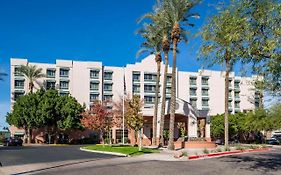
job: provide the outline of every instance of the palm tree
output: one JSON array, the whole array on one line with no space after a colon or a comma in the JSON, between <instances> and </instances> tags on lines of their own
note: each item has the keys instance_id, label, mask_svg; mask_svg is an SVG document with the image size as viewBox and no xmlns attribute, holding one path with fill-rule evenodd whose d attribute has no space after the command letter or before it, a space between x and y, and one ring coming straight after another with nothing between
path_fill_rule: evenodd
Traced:
<instances>
[{"instance_id":1,"label":"palm tree","mask_svg":"<svg viewBox=\"0 0 281 175\"><path fill-rule=\"evenodd\" d=\"M22 65L19 69L19 73L23 74L29 81L29 92L32 93L33 93L34 86L34 82L36 82L36 80L40 78L45 77L45 74L42 73L42 68L36 69L38 68L34 65ZM27 129L27 143L31 144L32 130L32 129Z\"/></svg>"},{"instance_id":2,"label":"palm tree","mask_svg":"<svg viewBox=\"0 0 281 175\"><path fill-rule=\"evenodd\" d=\"M29 81L29 89L30 93L33 93L34 86L34 82L36 82L36 80L40 78L45 77L45 74L42 73L42 68L38 68L34 65L22 65L19 69L19 73L23 74Z\"/></svg>"},{"instance_id":3,"label":"palm tree","mask_svg":"<svg viewBox=\"0 0 281 175\"><path fill-rule=\"evenodd\" d=\"M176 90L176 68L177 48L178 44L181 40L185 40L186 38L186 31L185 27L188 26L195 26L187 21L189 17L199 17L199 15L197 14L189 14L190 10L195 6L197 1L185 0L165 0L163 4L164 11L166 14L166 20L171 27L172 29L171 34L171 38L173 45L173 54L172 75L171 100L170 107L170 115L169 132L169 136L168 149L173 150L174 148L174 132L175 112Z\"/></svg>"},{"instance_id":4,"label":"palm tree","mask_svg":"<svg viewBox=\"0 0 281 175\"><path fill-rule=\"evenodd\" d=\"M239 60L237 59L243 58L245 42L246 35L247 35L244 31L249 27L246 18L242 18L239 14L239 10L232 4L228 8L221 12L217 15L211 18L207 25L203 27L202 35L203 41L201 48L201 59L205 59L209 66L216 64L220 64L224 66L225 70L225 112L224 116L225 136L225 146L228 146L229 135L229 131L228 127L229 123L228 121L229 111L228 107L229 97L229 74L232 69L234 64Z\"/></svg>"},{"instance_id":5,"label":"palm tree","mask_svg":"<svg viewBox=\"0 0 281 175\"><path fill-rule=\"evenodd\" d=\"M154 24L144 24L144 28L138 31L138 32L146 41L141 45L142 49L137 53L137 56L145 52L153 53L155 55L155 59L157 66L157 76L156 80L155 97L154 107L153 124L153 132L152 145L156 145L157 143L156 139L157 131L157 118L159 99L159 92L160 74L162 57L161 56L161 34L158 27Z\"/></svg>"}]
</instances>

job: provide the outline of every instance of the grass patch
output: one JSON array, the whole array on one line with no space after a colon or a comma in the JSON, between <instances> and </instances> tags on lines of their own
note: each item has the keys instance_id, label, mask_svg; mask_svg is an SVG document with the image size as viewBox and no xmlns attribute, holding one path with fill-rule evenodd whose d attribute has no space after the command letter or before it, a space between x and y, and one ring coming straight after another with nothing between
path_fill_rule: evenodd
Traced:
<instances>
[{"instance_id":1,"label":"grass patch","mask_svg":"<svg viewBox=\"0 0 281 175\"><path fill-rule=\"evenodd\" d=\"M120 153L133 156L138 155L154 153L158 153L160 151L156 149L146 148L142 148L142 151L140 151L139 152L138 147L134 147L129 145L111 145L113 146L107 145L93 145L89 146L83 147L84 149L100 151L111 152Z\"/></svg>"}]
</instances>

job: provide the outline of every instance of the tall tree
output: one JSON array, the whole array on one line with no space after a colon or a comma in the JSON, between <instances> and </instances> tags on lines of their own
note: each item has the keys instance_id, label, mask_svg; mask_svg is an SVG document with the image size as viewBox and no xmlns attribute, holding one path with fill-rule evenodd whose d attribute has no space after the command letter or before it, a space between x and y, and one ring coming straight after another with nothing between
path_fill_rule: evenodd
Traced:
<instances>
[{"instance_id":1,"label":"tall tree","mask_svg":"<svg viewBox=\"0 0 281 175\"><path fill-rule=\"evenodd\" d=\"M40 117L41 113L41 110L38 110L38 106L41 100L42 91L38 91L38 92L33 94L33 93L18 98L13 107L13 108L12 112L7 115L6 118L7 122L11 125L13 125L19 128L24 128L25 131L27 136L27 143L31 144L32 133L32 129L37 128L38 128L44 125L44 119Z\"/></svg>"},{"instance_id":2,"label":"tall tree","mask_svg":"<svg viewBox=\"0 0 281 175\"><path fill-rule=\"evenodd\" d=\"M153 119L153 130L152 145L156 145L157 143L157 138L156 140L157 134L157 117L158 113L159 95L160 74L162 57L161 56L161 52L162 36L161 27L157 24L159 24L159 14L156 12L159 11L159 4L157 4L157 5L154 9L154 13L149 13L144 15L139 21L140 23L144 18L149 18L154 23L150 24L145 23L143 28L137 32L145 39L145 42L140 46L142 47L140 51L139 51L137 55L139 55L147 51L150 55L152 52L155 56L155 60L157 67L157 74L155 92L154 112Z\"/></svg>"},{"instance_id":3,"label":"tall tree","mask_svg":"<svg viewBox=\"0 0 281 175\"><path fill-rule=\"evenodd\" d=\"M142 106L143 108L143 103L139 96L135 95L133 95L132 98L127 98L125 101L126 108L125 115L125 119L127 126L133 130L134 130L135 136L135 141L137 144L137 135L139 132L139 142L138 147L139 145L139 151L141 151L142 147L141 143L142 141L142 131L141 131L143 127L143 116L141 112Z\"/></svg>"},{"instance_id":4,"label":"tall tree","mask_svg":"<svg viewBox=\"0 0 281 175\"><path fill-rule=\"evenodd\" d=\"M164 8L163 7L163 2L160 1L159 0L153 13L146 14L144 17L150 19L157 28L158 34L159 39L161 39L161 48L164 53L165 60L164 77L163 82L161 110L160 127L160 139L159 146L163 146L164 144L164 139L163 135L164 131L164 126L166 103L166 97L167 77L169 61L168 55L169 57L170 45L171 41L170 34L172 27L169 22L165 15L167 15Z\"/></svg>"},{"instance_id":5,"label":"tall tree","mask_svg":"<svg viewBox=\"0 0 281 175\"><path fill-rule=\"evenodd\" d=\"M244 40L246 37L244 31L248 29L247 21L245 18L241 18L235 5L236 4L230 4L229 6L221 11L216 15L212 17L204 27L202 33L203 43L201 47L201 59L205 60L208 64L210 66L217 64L223 65L225 69L225 114L224 116L225 120L224 124L225 128L225 144L227 147L229 138L228 120L229 112L228 108L229 92L229 74L233 67L233 66L244 53Z\"/></svg>"},{"instance_id":6,"label":"tall tree","mask_svg":"<svg viewBox=\"0 0 281 175\"><path fill-rule=\"evenodd\" d=\"M248 46L246 51L248 59L244 59L244 62L249 63L253 63L253 69L254 73L264 76L264 81L266 85L266 90L270 92L275 96L281 96L281 49L280 51L281 43L281 31L280 27L281 23L281 0L243 0L238 2L236 8L240 9L239 12L243 18L246 18L248 23L251 26L243 32L248 33L244 39L248 42L244 45Z\"/></svg>"},{"instance_id":7,"label":"tall tree","mask_svg":"<svg viewBox=\"0 0 281 175\"><path fill-rule=\"evenodd\" d=\"M99 132L100 136L100 141L104 143L103 136L104 132L109 132L111 127L113 127L114 123L113 114L111 110L107 108L107 104L99 101L95 101L89 110L85 111L82 115L83 115L83 117L81 121L84 126L88 128L92 129Z\"/></svg>"},{"instance_id":8,"label":"tall tree","mask_svg":"<svg viewBox=\"0 0 281 175\"><path fill-rule=\"evenodd\" d=\"M29 83L29 90L32 94L33 92L34 86L34 82L35 83L37 79L44 77L45 77L45 74L42 73L42 68L36 69L38 68L34 65L23 65L19 68L19 72L22 74L28 79Z\"/></svg>"},{"instance_id":9,"label":"tall tree","mask_svg":"<svg viewBox=\"0 0 281 175\"><path fill-rule=\"evenodd\" d=\"M174 148L174 132L175 112L176 90L176 69L177 49L178 43L182 40L186 40L186 34L187 32L186 27L189 26L194 26L193 24L189 23L189 18L192 17L199 17L199 15L197 14L191 14L190 11L197 3L199 1L193 0L166 0L163 2L163 6L166 19L165 21L170 25L172 29L171 34L171 38L173 46L173 54L172 75L171 100L170 107L170 115L169 132L169 136L168 149L173 150Z\"/></svg>"}]
</instances>

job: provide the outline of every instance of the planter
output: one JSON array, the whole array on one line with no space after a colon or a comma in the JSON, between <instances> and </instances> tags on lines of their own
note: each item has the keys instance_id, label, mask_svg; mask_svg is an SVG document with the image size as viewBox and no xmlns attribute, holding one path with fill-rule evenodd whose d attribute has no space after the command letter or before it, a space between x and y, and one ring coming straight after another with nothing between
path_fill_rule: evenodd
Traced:
<instances>
[{"instance_id":1,"label":"planter","mask_svg":"<svg viewBox=\"0 0 281 175\"><path fill-rule=\"evenodd\" d=\"M186 142L185 143L184 148L216 148L216 144L214 142L200 141L188 141Z\"/></svg>"},{"instance_id":2,"label":"planter","mask_svg":"<svg viewBox=\"0 0 281 175\"><path fill-rule=\"evenodd\" d=\"M221 156L226 155L230 155L242 153L258 152L270 151L272 149L268 148L258 148L260 149L256 149L242 150L236 150L224 152L220 152L207 154L198 155L190 156L187 158L190 160L202 158L213 157Z\"/></svg>"},{"instance_id":3,"label":"planter","mask_svg":"<svg viewBox=\"0 0 281 175\"><path fill-rule=\"evenodd\" d=\"M179 140L175 142L174 141L174 145L175 149L181 149L185 147L185 142L180 140Z\"/></svg>"}]
</instances>

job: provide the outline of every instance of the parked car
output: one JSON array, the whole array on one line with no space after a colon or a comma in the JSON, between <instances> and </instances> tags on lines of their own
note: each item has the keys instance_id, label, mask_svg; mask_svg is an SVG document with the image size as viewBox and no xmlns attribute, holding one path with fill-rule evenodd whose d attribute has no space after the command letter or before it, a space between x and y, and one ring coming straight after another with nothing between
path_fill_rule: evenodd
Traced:
<instances>
[{"instance_id":1,"label":"parked car","mask_svg":"<svg viewBox=\"0 0 281 175\"><path fill-rule=\"evenodd\" d=\"M6 146L22 146L23 140L20 138L14 138L10 137L10 138L5 139L4 144Z\"/></svg>"},{"instance_id":2,"label":"parked car","mask_svg":"<svg viewBox=\"0 0 281 175\"><path fill-rule=\"evenodd\" d=\"M267 140L266 139L266 143L272 145L278 145L281 143L275 138L271 138Z\"/></svg>"}]
</instances>

